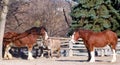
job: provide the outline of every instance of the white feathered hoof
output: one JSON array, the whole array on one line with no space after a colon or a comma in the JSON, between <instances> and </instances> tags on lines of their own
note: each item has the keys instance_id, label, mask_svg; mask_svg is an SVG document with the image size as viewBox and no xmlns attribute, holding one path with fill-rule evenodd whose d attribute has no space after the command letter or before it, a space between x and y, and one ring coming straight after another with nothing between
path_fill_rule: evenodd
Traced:
<instances>
[{"instance_id":1,"label":"white feathered hoof","mask_svg":"<svg viewBox=\"0 0 120 65\"><path fill-rule=\"evenodd\" d=\"M12 55L10 54L8 54L8 59L12 59Z\"/></svg>"},{"instance_id":2,"label":"white feathered hoof","mask_svg":"<svg viewBox=\"0 0 120 65\"><path fill-rule=\"evenodd\" d=\"M111 63L116 62L116 59L112 59L111 62Z\"/></svg>"},{"instance_id":3,"label":"white feathered hoof","mask_svg":"<svg viewBox=\"0 0 120 65\"><path fill-rule=\"evenodd\" d=\"M95 60L91 60L88 62L92 63L96 61Z\"/></svg>"},{"instance_id":4,"label":"white feathered hoof","mask_svg":"<svg viewBox=\"0 0 120 65\"><path fill-rule=\"evenodd\" d=\"M3 59L7 60L12 59L12 55L11 54L7 54L3 56L5 57Z\"/></svg>"},{"instance_id":5,"label":"white feathered hoof","mask_svg":"<svg viewBox=\"0 0 120 65\"><path fill-rule=\"evenodd\" d=\"M35 58L31 57L26 58L29 60L33 60Z\"/></svg>"}]
</instances>

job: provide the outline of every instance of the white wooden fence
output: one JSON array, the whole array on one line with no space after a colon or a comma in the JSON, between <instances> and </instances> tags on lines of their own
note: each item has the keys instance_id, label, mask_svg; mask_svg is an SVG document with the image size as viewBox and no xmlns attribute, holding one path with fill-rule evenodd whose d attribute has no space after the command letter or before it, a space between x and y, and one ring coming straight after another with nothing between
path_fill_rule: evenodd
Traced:
<instances>
[{"instance_id":1,"label":"white wooden fence","mask_svg":"<svg viewBox=\"0 0 120 65\"><path fill-rule=\"evenodd\" d=\"M74 44L70 42L70 38L54 37L50 37L53 38L62 40L61 41L61 55L64 56L69 56L82 55L88 55L87 52L86 47L85 47L83 42L82 39L79 39L78 43ZM95 48L96 54L97 55L103 56L106 55L111 55L112 53L112 52L109 46L107 46L103 48ZM120 54L120 39L118 39L117 50L117 54ZM41 43L42 43L39 38L37 42L38 44L38 45L42 46Z\"/></svg>"}]
</instances>

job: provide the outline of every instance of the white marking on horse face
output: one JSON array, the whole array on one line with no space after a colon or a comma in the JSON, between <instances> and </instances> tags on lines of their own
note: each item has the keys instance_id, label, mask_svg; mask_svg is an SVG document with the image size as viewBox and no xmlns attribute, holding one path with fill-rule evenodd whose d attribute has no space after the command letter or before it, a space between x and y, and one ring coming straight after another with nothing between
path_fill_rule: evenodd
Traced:
<instances>
[{"instance_id":1,"label":"white marking on horse face","mask_svg":"<svg viewBox=\"0 0 120 65\"><path fill-rule=\"evenodd\" d=\"M76 43L75 39L74 41L74 36L75 32L74 32L71 38L71 42L74 43Z\"/></svg>"},{"instance_id":2,"label":"white marking on horse face","mask_svg":"<svg viewBox=\"0 0 120 65\"><path fill-rule=\"evenodd\" d=\"M90 54L91 54L91 58L89 62L95 62L95 56L94 51L91 51Z\"/></svg>"},{"instance_id":3,"label":"white marking on horse face","mask_svg":"<svg viewBox=\"0 0 120 65\"><path fill-rule=\"evenodd\" d=\"M116 62L116 53L114 49L112 50L113 52L113 57L111 61L112 62Z\"/></svg>"},{"instance_id":4,"label":"white marking on horse face","mask_svg":"<svg viewBox=\"0 0 120 65\"><path fill-rule=\"evenodd\" d=\"M45 33L45 40L49 39L48 38L48 35L46 31Z\"/></svg>"}]
</instances>

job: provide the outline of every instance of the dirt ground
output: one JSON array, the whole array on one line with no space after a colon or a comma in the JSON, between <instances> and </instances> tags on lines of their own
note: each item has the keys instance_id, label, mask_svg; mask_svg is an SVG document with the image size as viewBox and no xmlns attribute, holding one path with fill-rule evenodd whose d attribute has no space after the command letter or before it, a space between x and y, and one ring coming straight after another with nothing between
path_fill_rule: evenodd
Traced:
<instances>
[{"instance_id":1,"label":"dirt ground","mask_svg":"<svg viewBox=\"0 0 120 65\"><path fill-rule=\"evenodd\" d=\"M120 55L117 55L117 62L113 63L110 62L110 61L112 57L112 56L97 57L96 58L96 62L92 63L86 61L87 57L88 56L79 56L67 57L53 58L52 59L50 58L40 57L33 60L26 60L19 58L15 58L11 60L0 60L0 65L120 65Z\"/></svg>"}]
</instances>

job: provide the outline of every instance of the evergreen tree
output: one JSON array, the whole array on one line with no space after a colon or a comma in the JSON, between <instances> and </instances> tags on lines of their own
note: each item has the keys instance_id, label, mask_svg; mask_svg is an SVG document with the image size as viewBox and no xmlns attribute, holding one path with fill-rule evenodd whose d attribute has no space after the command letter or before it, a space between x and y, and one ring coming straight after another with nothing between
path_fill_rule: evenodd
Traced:
<instances>
[{"instance_id":1,"label":"evergreen tree","mask_svg":"<svg viewBox=\"0 0 120 65\"><path fill-rule=\"evenodd\" d=\"M112 5L117 11L118 9L120 14L120 0L111 0L112 1Z\"/></svg>"},{"instance_id":2,"label":"evergreen tree","mask_svg":"<svg viewBox=\"0 0 120 65\"><path fill-rule=\"evenodd\" d=\"M119 30L120 26L120 16L119 9L117 10L112 6L115 6L115 2L114 0L114 5L111 4L113 4L113 0L75 0L79 3L73 7L72 8L70 15L71 15L72 19L72 23L70 28L70 32L69 34L76 28L82 28L92 30L96 32L102 31L107 29L111 29L113 31L117 32L117 33L120 37L120 28ZM116 0L118 1L120 0Z\"/></svg>"}]
</instances>

